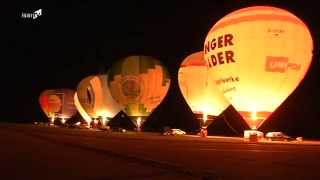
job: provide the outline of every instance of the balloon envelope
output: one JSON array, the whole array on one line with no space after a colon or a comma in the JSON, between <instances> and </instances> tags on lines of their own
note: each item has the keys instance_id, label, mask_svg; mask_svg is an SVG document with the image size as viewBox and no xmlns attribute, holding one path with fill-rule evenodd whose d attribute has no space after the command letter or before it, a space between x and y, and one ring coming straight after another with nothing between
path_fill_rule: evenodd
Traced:
<instances>
[{"instance_id":1,"label":"balloon envelope","mask_svg":"<svg viewBox=\"0 0 320 180\"><path fill-rule=\"evenodd\" d=\"M215 83L246 121L252 129L257 129L271 114L292 92L299 84L304 77L310 65L312 58L313 43L311 35L306 25L297 17L288 11L278 8L266 6L256 6L254 7L244 8L229 14L217 22L211 29L206 38L204 45L204 56L209 68L209 80Z\"/></svg>"},{"instance_id":2,"label":"balloon envelope","mask_svg":"<svg viewBox=\"0 0 320 180\"><path fill-rule=\"evenodd\" d=\"M55 117L67 119L72 117L77 111L75 106L74 103L74 95L75 91L70 89L55 89L51 90L46 90L41 93L39 98L39 102L43 111L47 116L49 118L53 118Z\"/></svg>"},{"instance_id":3,"label":"balloon envelope","mask_svg":"<svg viewBox=\"0 0 320 180\"><path fill-rule=\"evenodd\" d=\"M178 76L178 80L180 89L185 99L192 111L196 114L203 114L215 116L219 116L230 104L215 84L208 80L208 68L204 59L203 55L203 51L194 53L185 58L181 64L179 69Z\"/></svg>"},{"instance_id":4,"label":"balloon envelope","mask_svg":"<svg viewBox=\"0 0 320 180\"><path fill-rule=\"evenodd\" d=\"M170 80L169 75L165 67L159 61L154 58L147 56L130 56L117 62L112 66L109 72L108 83L110 90L111 94L117 102L124 107L124 112L132 119L134 124L139 128L140 124L144 122L144 121L151 113L161 102L167 93L170 85Z\"/></svg>"},{"instance_id":5,"label":"balloon envelope","mask_svg":"<svg viewBox=\"0 0 320 180\"><path fill-rule=\"evenodd\" d=\"M82 80L79 84L77 90L79 101L84 110L93 118L103 117L104 118L113 118L116 114L120 112L121 108L121 107L112 97L109 90L107 83L108 76L106 75L98 75L94 76L90 76Z\"/></svg>"}]
</instances>

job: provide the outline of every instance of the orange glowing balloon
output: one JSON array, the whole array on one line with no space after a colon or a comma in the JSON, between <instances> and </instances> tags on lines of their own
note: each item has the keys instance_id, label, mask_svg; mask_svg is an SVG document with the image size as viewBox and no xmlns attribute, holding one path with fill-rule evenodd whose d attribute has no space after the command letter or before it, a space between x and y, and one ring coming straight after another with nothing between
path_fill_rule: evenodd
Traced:
<instances>
[{"instance_id":1,"label":"orange glowing balloon","mask_svg":"<svg viewBox=\"0 0 320 180\"><path fill-rule=\"evenodd\" d=\"M230 104L217 87L213 84L208 82L208 67L206 66L206 62L203 58L203 51L197 52L190 55L184 59L180 66L178 76L178 80L180 89L185 99L192 111L196 114L201 114L206 113L204 114L215 116L219 116Z\"/></svg>"},{"instance_id":2,"label":"orange glowing balloon","mask_svg":"<svg viewBox=\"0 0 320 180\"><path fill-rule=\"evenodd\" d=\"M41 106L42 109L49 119L50 118L56 118L54 117L66 119L70 118L77 112L74 103L74 95L75 91L70 89L54 89L52 90L46 90L41 93L39 98L39 102Z\"/></svg>"},{"instance_id":3,"label":"orange glowing balloon","mask_svg":"<svg viewBox=\"0 0 320 180\"><path fill-rule=\"evenodd\" d=\"M209 68L209 74L211 81L215 83L246 121L252 129L257 129L271 114L294 90L299 84L304 77L310 65L312 58L313 43L311 35L307 26L297 17L288 11L278 8L266 6L255 6L241 9L231 13L224 17L215 24L207 35L204 45L204 57Z\"/></svg>"}]
</instances>

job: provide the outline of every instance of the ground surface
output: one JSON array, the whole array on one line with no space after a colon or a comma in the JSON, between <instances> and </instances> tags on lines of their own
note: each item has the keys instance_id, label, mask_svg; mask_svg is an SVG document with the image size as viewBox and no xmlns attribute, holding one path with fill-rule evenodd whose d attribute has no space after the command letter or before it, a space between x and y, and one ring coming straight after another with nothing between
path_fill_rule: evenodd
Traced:
<instances>
[{"instance_id":1,"label":"ground surface","mask_svg":"<svg viewBox=\"0 0 320 180\"><path fill-rule=\"evenodd\" d=\"M175 137L171 136L162 136L152 133L109 133L101 131L50 127L30 125L6 124L0 124L0 154L1 170L0 179L104 179L320 179L319 165L320 159L320 143L315 141L276 143L263 142L255 143L246 142L241 138L217 137L202 138L194 136Z\"/></svg>"}]
</instances>

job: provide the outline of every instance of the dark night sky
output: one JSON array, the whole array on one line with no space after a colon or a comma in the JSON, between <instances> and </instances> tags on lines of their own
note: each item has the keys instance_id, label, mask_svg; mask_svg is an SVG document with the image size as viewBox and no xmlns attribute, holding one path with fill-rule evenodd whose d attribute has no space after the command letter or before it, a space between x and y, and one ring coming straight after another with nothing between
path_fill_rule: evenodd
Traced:
<instances>
[{"instance_id":1,"label":"dark night sky","mask_svg":"<svg viewBox=\"0 0 320 180\"><path fill-rule=\"evenodd\" d=\"M313 62L305 79L295 91L263 126L261 130L282 130L292 134L320 138L319 99L319 70L320 14L317 4L300 0L258 1L237 0L219 1L163 1L158 0L150 1L128 1L102 1L105 3L95 3L87 1L67 2L42 1L38 2L27 1L22 4L11 4L6 11L4 28L6 31L4 39L6 48L2 54L2 75L3 81L1 89L3 102L1 116L1 121L29 122L33 120L45 119L45 115L41 112L38 102L38 97L41 91L52 88L75 88L80 80L89 75L105 71L114 61L132 54L150 55L159 59L168 67L172 80L170 90L166 98L153 115L150 120L165 125L175 126L184 129L192 129L197 124L181 95L177 83L177 76L178 68L183 58L192 53L201 50L206 35L210 28L223 16L237 9L251 5L271 5L286 9L298 16L309 26L313 36L315 45ZM21 18L21 12L32 12L40 8L43 10L43 15L35 20Z\"/></svg>"}]
</instances>

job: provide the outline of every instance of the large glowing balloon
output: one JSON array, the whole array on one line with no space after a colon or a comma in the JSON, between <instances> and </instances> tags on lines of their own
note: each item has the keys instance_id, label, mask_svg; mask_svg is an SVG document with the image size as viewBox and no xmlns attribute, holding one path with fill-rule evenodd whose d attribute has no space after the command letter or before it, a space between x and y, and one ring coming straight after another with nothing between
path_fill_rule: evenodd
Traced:
<instances>
[{"instance_id":1,"label":"large glowing balloon","mask_svg":"<svg viewBox=\"0 0 320 180\"><path fill-rule=\"evenodd\" d=\"M126 58L115 63L111 68L109 72L108 83L110 90L111 94L118 103L124 106L124 112L131 118L132 122L136 125L139 131L140 126L145 120L152 112L161 102L167 93L170 85L170 80L169 75L165 67L161 63L161 62L151 57L147 56L130 56Z\"/></svg>"},{"instance_id":2,"label":"large glowing balloon","mask_svg":"<svg viewBox=\"0 0 320 180\"><path fill-rule=\"evenodd\" d=\"M56 118L66 119L70 118L77 112L76 108L74 104L74 95L75 91L70 89L54 89L52 90L46 90L41 93L39 98L39 102L43 111L47 116L49 118L53 121L55 117Z\"/></svg>"},{"instance_id":3,"label":"large glowing balloon","mask_svg":"<svg viewBox=\"0 0 320 180\"><path fill-rule=\"evenodd\" d=\"M180 65L178 76L178 80L180 89L185 99L192 111L196 114L203 114L203 118L204 124L208 125L210 124L205 122L213 122L211 121L207 121L207 115L218 116L227 108L230 104L217 87L216 85L208 81L208 67L206 66L206 62L203 57L203 51L188 55Z\"/></svg>"},{"instance_id":4,"label":"large glowing balloon","mask_svg":"<svg viewBox=\"0 0 320 180\"><path fill-rule=\"evenodd\" d=\"M210 81L215 83L246 121L252 129L257 129L271 114L293 91L304 77L310 65L312 58L313 43L311 35L306 25L297 17L291 13L285 10L273 7L263 6L257 6L238 10L229 14L217 22L211 29L206 38L204 45L204 56L209 68Z\"/></svg>"},{"instance_id":5,"label":"large glowing balloon","mask_svg":"<svg viewBox=\"0 0 320 180\"><path fill-rule=\"evenodd\" d=\"M79 101L77 93L77 91L74 95L74 100L76 108L82 117L87 123L89 125L92 119L91 118L83 108Z\"/></svg>"},{"instance_id":6,"label":"large glowing balloon","mask_svg":"<svg viewBox=\"0 0 320 180\"><path fill-rule=\"evenodd\" d=\"M90 76L81 81L78 86L77 91L79 99L79 101L83 108L84 108L90 117L95 118L102 118L103 122L104 125L108 119L113 118L116 114L120 112L121 108L121 107L112 97L109 90L107 83L108 76L106 75L97 75L95 76Z\"/></svg>"}]
</instances>

